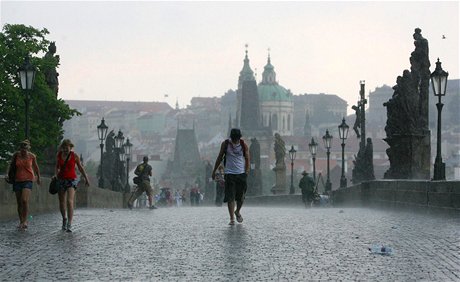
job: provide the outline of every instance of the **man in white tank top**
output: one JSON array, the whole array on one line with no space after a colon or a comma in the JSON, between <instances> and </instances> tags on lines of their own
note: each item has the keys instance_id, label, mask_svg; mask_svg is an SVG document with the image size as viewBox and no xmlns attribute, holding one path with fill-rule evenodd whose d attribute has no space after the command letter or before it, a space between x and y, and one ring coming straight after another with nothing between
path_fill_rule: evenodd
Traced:
<instances>
[{"instance_id":1,"label":"man in white tank top","mask_svg":"<svg viewBox=\"0 0 460 282\"><path fill-rule=\"evenodd\" d=\"M235 225L235 217L238 222L242 224L243 220L240 211L242 207L247 187L247 176L249 172L249 152L248 147L245 142L241 139L242 135L240 129L232 128L230 135L230 139L225 140L222 142L219 154L216 160L212 174L212 179L215 180L217 170L222 161L224 162L225 183L224 202L227 202L230 219L229 225ZM235 201L236 203L236 211L235 208Z\"/></svg>"}]
</instances>

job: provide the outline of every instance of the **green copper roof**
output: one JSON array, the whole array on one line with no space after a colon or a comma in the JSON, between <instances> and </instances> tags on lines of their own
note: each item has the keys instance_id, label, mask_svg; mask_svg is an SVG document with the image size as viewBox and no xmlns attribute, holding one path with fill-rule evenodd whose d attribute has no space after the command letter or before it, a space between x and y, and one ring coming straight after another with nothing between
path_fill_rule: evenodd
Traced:
<instances>
[{"instance_id":1,"label":"green copper roof","mask_svg":"<svg viewBox=\"0 0 460 282\"><path fill-rule=\"evenodd\" d=\"M292 100L292 96L291 92L278 84L264 84L260 83L258 86L259 100L260 102L267 101L286 101L290 102Z\"/></svg>"},{"instance_id":2,"label":"green copper roof","mask_svg":"<svg viewBox=\"0 0 460 282\"><path fill-rule=\"evenodd\" d=\"M250 81L255 80L254 73L250 67L249 62L247 51L246 49L246 55L244 61L243 69L240 72L239 80L240 82L245 81Z\"/></svg>"},{"instance_id":3,"label":"green copper roof","mask_svg":"<svg viewBox=\"0 0 460 282\"><path fill-rule=\"evenodd\" d=\"M263 102L264 101L288 101L288 102L292 100L292 95L289 90L287 90L276 82L276 72L274 71L274 67L271 63L270 56L269 54L267 61L267 63L264 69L262 81L258 86L259 97L259 101Z\"/></svg>"}]
</instances>

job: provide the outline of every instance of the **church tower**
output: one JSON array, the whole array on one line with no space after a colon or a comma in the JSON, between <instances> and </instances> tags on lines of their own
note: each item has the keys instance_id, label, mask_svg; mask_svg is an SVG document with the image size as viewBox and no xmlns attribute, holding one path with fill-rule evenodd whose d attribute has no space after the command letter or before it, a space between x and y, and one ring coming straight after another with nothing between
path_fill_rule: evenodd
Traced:
<instances>
[{"instance_id":1,"label":"church tower","mask_svg":"<svg viewBox=\"0 0 460 282\"><path fill-rule=\"evenodd\" d=\"M276 78L276 72L274 71L274 67L271 63L270 53L268 56L267 63L264 68L262 80L259 84L258 87L260 106L262 117L262 125L266 127L270 126L274 133L278 133L283 136L293 136L294 112L294 108L292 100L292 94L290 90L288 90L279 84Z\"/></svg>"},{"instance_id":2,"label":"church tower","mask_svg":"<svg viewBox=\"0 0 460 282\"><path fill-rule=\"evenodd\" d=\"M243 69L241 70L240 75L238 81L238 88L237 93L238 99L239 119L239 126L243 131L254 130L259 130L261 127L260 116L259 93L258 95L257 85L254 74L249 64L248 54L248 50L246 49L246 53L244 61Z\"/></svg>"}]
</instances>

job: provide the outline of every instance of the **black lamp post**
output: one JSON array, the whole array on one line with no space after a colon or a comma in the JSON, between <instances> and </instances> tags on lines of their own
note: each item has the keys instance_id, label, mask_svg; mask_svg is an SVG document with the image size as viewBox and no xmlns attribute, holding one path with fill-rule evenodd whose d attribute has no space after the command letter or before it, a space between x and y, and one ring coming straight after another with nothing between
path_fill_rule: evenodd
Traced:
<instances>
[{"instance_id":1,"label":"black lamp post","mask_svg":"<svg viewBox=\"0 0 460 282\"><path fill-rule=\"evenodd\" d=\"M130 143L129 138L128 137L127 140L125 144L124 145L123 144L125 153L127 166L126 173L126 184L125 188L126 192L128 192L130 191L129 180L129 164L131 156L131 152L133 144Z\"/></svg>"},{"instance_id":2,"label":"black lamp post","mask_svg":"<svg viewBox=\"0 0 460 282\"><path fill-rule=\"evenodd\" d=\"M100 125L97 126L98 137L100 141L101 157L100 165L101 169L99 183L98 187L104 188L103 165L103 151L104 143L103 143L106 138L108 127L105 123L105 121L103 117L100 124Z\"/></svg>"},{"instance_id":3,"label":"black lamp post","mask_svg":"<svg viewBox=\"0 0 460 282\"><path fill-rule=\"evenodd\" d=\"M437 150L434 167L434 173L433 180L445 180L445 163L442 162L441 149L441 112L443 107L443 103L441 103L441 97L446 95L448 72L443 71L441 64L438 57L436 64L436 68L431 75L431 79L434 95L438 97L438 103L436 104L438 112L437 135Z\"/></svg>"},{"instance_id":4,"label":"black lamp post","mask_svg":"<svg viewBox=\"0 0 460 282\"><path fill-rule=\"evenodd\" d=\"M294 161L296 157L296 149L295 151L293 144L291 147L291 150L289 150L289 156L291 160L291 178L290 193L288 194L294 194L295 192L294 186L293 183L293 171Z\"/></svg>"},{"instance_id":5,"label":"black lamp post","mask_svg":"<svg viewBox=\"0 0 460 282\"><path fill-rule=\"evenodd\" d=\"M33 88L35 75L36 72L34 66L30 62L30 57L26 56L24 63L19 69L18 72L21 82L21 88L24 90L25 94L25 138L29 141L30 135L29 114L30 92Z\"/></svg>"},{"instance_id":6,"label":"black lamp post","mask_svg":"<svg viewBox=\"0 0 460 282\"><path fill-rule=\"evenodd\" d=\"M311 143L308 144L310 153L311 153L313 162L313 178L316 184L316 169L315 165L317 149L318 144L315 141L313 137L312 136Z\"/></svg>"},{"instance_id":7,"label":"black lamp post","mask_svg":"<svg viewBox=\"0 0 460 282\"><path fill-rule=\"evenodd\" d=\"M112 189L115 190L120 190L117 184L118 184L119 170L120 154L122 153L121 150L123 145L124 139L123 133L119 130L117 135L114 138L115 144L114 144L116 155L117 153L116 160L116 169L115 174L112 180Z\"/></svg>"},{"instance_id":8,"label":"black lamp post","mask_svg":"<svg viewBox=\"0 0 460 282\"><path fill-rule=\"evenodd\" d=\"M329 191L331 191L330 172L330 154L331 142L333 137L330 135L328 130L326 130L326 134L323 137L323 142L325 147L327 151L327 178L325 190L328 194Z\"/></svg>"},{"instance_id":9,"label":"black lamp post","mask_svg":"<svg viewBox=\"0 0 460 282\"><path fill-rule=\"evenodd\" d=\"M349 127L345 122L345 118L343 118L342 123L338 126L339 132L339 138L341 139L342 153L342 170L340 182L340 188L345 188L347 185L347 180L345 176L345 158L344 154L345 142L347 138L349 129Z\"/></svg>"}]
</instances>

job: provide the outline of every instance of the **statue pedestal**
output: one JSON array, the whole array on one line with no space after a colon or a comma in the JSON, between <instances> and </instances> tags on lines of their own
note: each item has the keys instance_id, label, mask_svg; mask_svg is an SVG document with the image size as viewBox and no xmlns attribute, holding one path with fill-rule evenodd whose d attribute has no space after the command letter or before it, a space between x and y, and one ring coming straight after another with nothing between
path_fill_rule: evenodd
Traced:
<instances>
[{"instance_id":1,"label":"statue pedestal","mask_svg":"<svg viewBox=\"0 0 460 282\"><path fill-rule=\"evenodd\" d=\"M430 131L422 135L395 135L389 138L383 139L391 146L387 150L391 166L384 176L385 179L430 179L430 146L431 148L430 139Z\"/></svg>"},{"instance_id":2,"label":"statue pedestal","mask_svg":"<svg viewBox=\"0 0 460 282\"><path fill-rule=\"evenodd\" d=\"M278 166L272 169L275 171L275 175L276 181L275 185L273 186L271 190L273 194L287 194L286 175L286 167L284 166Z\"/></svg>"}]
</instances>

